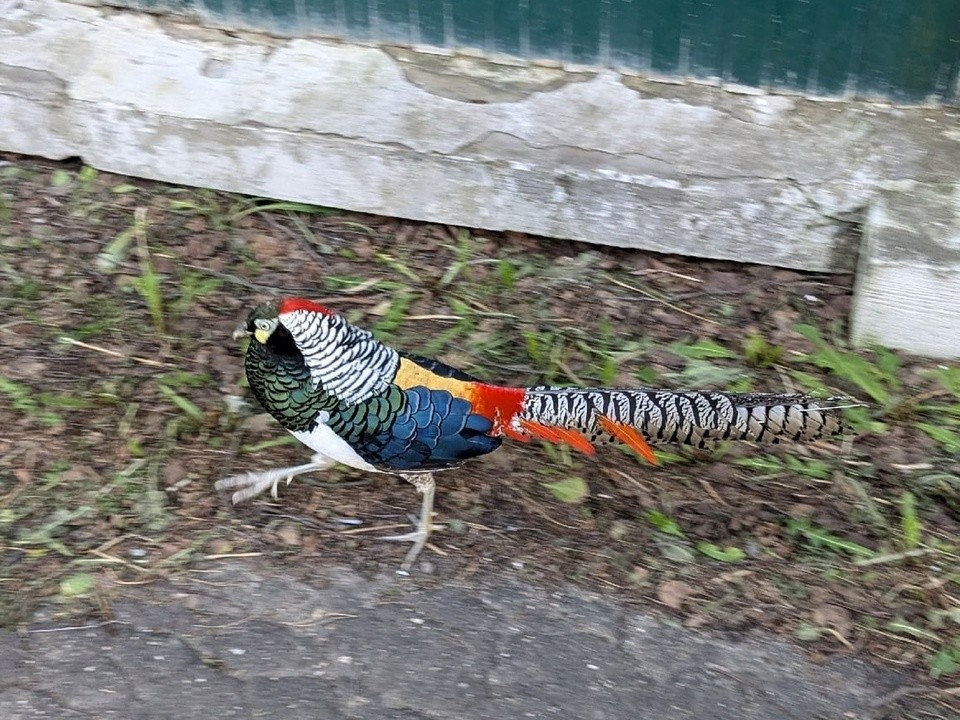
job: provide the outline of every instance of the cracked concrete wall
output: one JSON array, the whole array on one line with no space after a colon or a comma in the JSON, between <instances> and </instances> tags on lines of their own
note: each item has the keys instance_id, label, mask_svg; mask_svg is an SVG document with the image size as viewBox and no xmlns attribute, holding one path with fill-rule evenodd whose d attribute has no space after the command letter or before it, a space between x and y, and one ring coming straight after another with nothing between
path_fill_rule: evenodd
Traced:
<instances>
[{"instance_id":1,"label":"cracked concrete wall","mask_svg":"<svg viewBox=\"0 0 960 720\"><path fill-rule=\"evenodd\" d=\"M0 148L55 158L76 156L101 169L175 182L377 213L495 230L506 229L619 246L828 271L853 269L859 240L856 228L873 195L892 184L952 182L960 165L960 110L939 108L903 108L867 103L824 102L702 85L660 82L611 71L352 44L320 39L294 39L200 27L185 20L58 0L0 1Z\"/></svg>"}]
</instances>

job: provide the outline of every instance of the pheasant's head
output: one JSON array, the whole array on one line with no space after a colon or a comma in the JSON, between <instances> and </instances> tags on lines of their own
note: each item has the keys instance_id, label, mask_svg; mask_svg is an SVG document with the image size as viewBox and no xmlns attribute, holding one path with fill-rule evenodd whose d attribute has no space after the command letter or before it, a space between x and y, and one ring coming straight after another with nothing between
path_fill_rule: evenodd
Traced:
<instances>
[{"instance_id":1,"label":"pheasant's head","mask_svg":"<svg viewBox=\"0 0 960 720\"><path fill-rule=\"evenodd\" d=\"M279 315L277 305L273 303L264 303L256 307L249 315L246 321L236 328L233 334L234 339L238 339L247 336L252 336L253 340L261 344L266 344L279 325Z\"/></svg>"},{"instance_id":2,"label":"pheasant's head","mask_svg":"<svg viewBox=\"0 0 960 720\"><path fill-rule=\"evenodd\" d=\"M329 321L335 314L326 307L312 301L301 298L287 298L277 303L265 303L258 306L252 311L245 322L238 327L234 333L235 340L250 335L255 342L266 345L273 336L276 341L275 333L279 326L281 335L289 336L291 331L305 324L307 329L316 330L316 320ZM309 319L304 324L304 318Z\"/></svg>"}]
</instances>

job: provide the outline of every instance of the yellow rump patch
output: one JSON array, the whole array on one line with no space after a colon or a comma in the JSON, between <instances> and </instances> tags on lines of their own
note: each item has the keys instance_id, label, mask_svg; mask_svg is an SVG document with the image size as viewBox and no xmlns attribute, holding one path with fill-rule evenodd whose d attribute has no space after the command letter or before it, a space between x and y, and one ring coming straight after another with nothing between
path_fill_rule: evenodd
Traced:
<instances>
[{"instance_id":1,"label":"yellow rump patch","mask_svg":"<svg viewBox=\"0 0 960 720\"><path fill-rule=\"evenodd\" d=\"M399 367L393 383L402 389L407 389L420 386L435 390L445 390L455 397L463 399L473 403L476 388L474 383L441 376L407 358L401 358Z\"/></svg>"}]
</instances>

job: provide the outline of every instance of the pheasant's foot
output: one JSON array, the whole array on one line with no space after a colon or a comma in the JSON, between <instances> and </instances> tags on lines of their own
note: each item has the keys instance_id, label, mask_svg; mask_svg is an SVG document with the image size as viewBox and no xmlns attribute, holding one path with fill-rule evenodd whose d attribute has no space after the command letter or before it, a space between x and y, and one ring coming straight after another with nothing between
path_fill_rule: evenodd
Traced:
<instances>
[{"instance_id":1,"label":"pheasant's foot","mask_svg":"<svg viewBox=\"0 0 960 720\"><path fill-rule=\"evenodd\" d=\"M443 525L432 524L429 530L418 527L414 530L407 533L384 536L378 536L379 540L394 542L417 542L421 536L429 537L435 530L442 530L447 527Z\"/></svg>"},{"instance_id":2,"label":"pheasant's foot","mask_svg":"<svg viewBox=\"0 0 960 720\"><path fill-rule=\"evenodd\" d=\"M413 543L405 556L400 568L401 571L408 572L414 562L422 550L425 546L430 534L425 528L418 528L417 530L407 534L392 536L388 536L380 539L391 541L409 541Z\"/></svg>"},{"instance_id":3,"label":"pheasant's foot","mask_svg":"<svg viewBox=\"0 0 960 720\"><path fill-rule=\"evenodd\" d=\"M258 472L253 472L221 479L214 484L216 490L236 489L231 498L232 503L236 504L255 496L269 488L272 498L277 499L277 488L280 481L284 480L287 486L298 475L313 471L326 469L336 462L322 455L315 455L310 463L304 465Z\"/></svg>"},{"instance_id":4,"label":"pheasant's foot","mask_svg":"<svg viewBox=\"0 0 960 720\"><path fill-rule=\"evenodd\" d=\"M281 479L286 479L287 485L292 480L292 476L279 475L272 470L260 473L249 473L222 479L215 484L216 490L236 489L231 496L232 504L238 504L243 501L259 494L269 487L272 498L277 499L277 485Z\"/></svg>"},{"instance_id":5,"label":"pheasant's foot","mask_svg":"<svg viewBox=\"0 0 960 720\"><path fill-rule=\"evenodd\" d=\"M421 511L416 528L413 532L397 535L387 536L379 539L390 541L407 541L413 543L400 566L400 570L404 572L408 571L426 544L432 530L439 527L432 524L432 513L435 485L432 476L428 473L413 475L405 475L404 479L414 484L423 496Z\"/></svg>"},{"instance_id":6,"label":"pheasant's foot","mask_svg":"<svg viewBox=\"0 0 960 720\"><path fill-rule=\"evenodd\" d=\"M400 567L401 571L407 572L422 550L425 546L432 532L436 530L445 529L445 525L439 525L431 522L425 523L421 519L416 521L416 529L407 533L377 537L381 540L393 542L413 542L412 546L408 551Z\"/></svg>"}]
</instances>

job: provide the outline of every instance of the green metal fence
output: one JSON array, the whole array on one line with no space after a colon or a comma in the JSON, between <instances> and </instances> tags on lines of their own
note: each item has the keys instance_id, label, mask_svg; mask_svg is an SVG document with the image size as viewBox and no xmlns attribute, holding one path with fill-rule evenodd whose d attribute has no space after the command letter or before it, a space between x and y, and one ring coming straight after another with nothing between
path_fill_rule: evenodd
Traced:
<instances>
[{"instance_id":1,"label":"green metal fence","mask_svg":"<svg viewBox=\"0 0 960 720\"><path fill-rule=\"evenodd\" d=\"M112 4L157 11L195 14L219 24L251 26L285 34L320 34L365 41L477 48L487 52L618 67L667 75L717 79L750 86L832 96L885 96L897 101L916 102L936 98L955 103L960 101L960 0L106 0Z\"/></svg>"}]
</instances>

